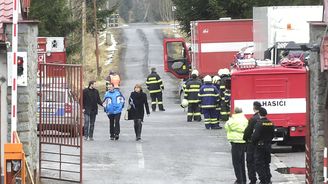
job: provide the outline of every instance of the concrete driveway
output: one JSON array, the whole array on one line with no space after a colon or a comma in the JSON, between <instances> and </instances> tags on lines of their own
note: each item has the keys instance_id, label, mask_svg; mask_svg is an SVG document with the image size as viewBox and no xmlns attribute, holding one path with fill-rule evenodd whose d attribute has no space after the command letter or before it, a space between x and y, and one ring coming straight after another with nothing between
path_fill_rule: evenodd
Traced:
<instances>
[{"instance_id":1,"label":"concrete driveway","mask_svg":"<svg viewBox=\"0 0 328 184\"><path fill-rule=\"evenodd\" d=\"M88 141L84 143L83 183L98 184L217 184L225 184L234 183L235 179L230 154L230 145L227 141L224 130L205 130L203 123L196 122L186 123L186 112L179 107L177 92L178 80L163 72L163 54L161 29L168 26L144 24L132 24L123 29L124 34L125 48L121 62L121 74L123 79L122 88L123 93L127 99L135 84L144 82L150 67L156 67L164 82L165 87L164 100L165 112L153 112L150 117L146 117L143 124L142 141L136 142L132 121L121 120L121 132L119 141L110 141L108 119L101 109L97 118L95 132L95 141ZM278 155L273 157L272 164L273 183L302 183L304 175L300 177L288 174L280 174L274 170L279 167L291 166L289 154L281 153L287 162L282 162ZM297 165L304 166L304 152L295 157Z\"/></svg>"}]
</instances>

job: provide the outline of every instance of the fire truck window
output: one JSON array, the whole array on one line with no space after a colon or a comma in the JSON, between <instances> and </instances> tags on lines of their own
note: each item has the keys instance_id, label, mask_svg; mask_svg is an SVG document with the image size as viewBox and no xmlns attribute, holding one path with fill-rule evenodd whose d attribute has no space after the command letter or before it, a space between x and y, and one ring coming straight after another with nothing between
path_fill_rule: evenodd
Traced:
<instances>
[{"instance_id":1,"label":"fire truck window","mask_svg":"<svg viewBox=\"0 0 328 184\"><path fill-rule=\"evenodd\" d=\"M167 48L168 60L171 61L177 60L181 60L186 58L186 52L185 50L182 42L171 42L167 44Z\"/></svg>"},{"instance_id":2,"label":"fire truck window","mask_svg":"<svg viewBox=\"0 0 328 184\"><path fill-rule=\"evenodd\" d=\"M295 59L299 59L304 62L306 62L306 59L308 59L308 56L309 54L303 51L295 50L278 50L278 56L277 60L279 65L281 61L281 60L285 58L289 59L290 60Z\"/></svg>"}]
</instances>

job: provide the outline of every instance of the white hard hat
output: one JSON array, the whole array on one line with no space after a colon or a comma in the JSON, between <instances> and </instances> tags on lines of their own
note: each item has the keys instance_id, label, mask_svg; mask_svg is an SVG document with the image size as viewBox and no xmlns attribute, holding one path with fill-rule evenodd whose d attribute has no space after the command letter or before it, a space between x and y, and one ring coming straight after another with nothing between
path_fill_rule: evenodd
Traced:
<instances>
[{"instance_id":1,"label":"white hard hat","mask_svg":"<svg viewBox=\"0 0 328 184\"><path fill-rule=\"evenodd\" d=\"M183 99L181 102L181 107L185 108L188 107L189 103L187 99Z\"/></svg>"},{"instance_id":2,"label":"white hard hat","mask_svg":"<svg viewBox=\"0 0 328 184\"><path fill-rule=\"evenodd\" d=\"M218 75L221 76L223 71L223 69L219 69L218 71Z\"/></svg>"},{"instance_id":3,"label":"white hard hat","mask_svg":"<svg viewBox=\"0 0 328 184\"><path fill-rule=\"evenodd\" d=\"M214 84L218 82L221 78L218 76L214 76L212 80L212 81Z\"/></svg>"},{"instance_id":4,"label":"white hard hat","mask_svg":"<svg viewBox=\"0 0 328 184\"><path fill-rule=\"evenodd\" d=\"M199 74L198 70L193 70L191 74L194 75L199 76Z\"/></svg>"},{"instance_id":5,"label":"white hard hat","mask_svg":"<svg viewBox=\"0 0 328 184\"><path fill-rule=\"evenodd\" d=\"M222 71L222 75L230 75L230 72L228 68L221 69L224 71Z\"/></svg>"},{"instance_id":6,"label":"white hard hat","mask_svg":"<svg viewBox=\"0 0 328 184\"><path fill-rule=\"evenodd\" d=\"M207 75L208 76L205 76L203 80L205 81L203 82L212 82L212 80L211 76Z\"/></svg>"}]
</instances>

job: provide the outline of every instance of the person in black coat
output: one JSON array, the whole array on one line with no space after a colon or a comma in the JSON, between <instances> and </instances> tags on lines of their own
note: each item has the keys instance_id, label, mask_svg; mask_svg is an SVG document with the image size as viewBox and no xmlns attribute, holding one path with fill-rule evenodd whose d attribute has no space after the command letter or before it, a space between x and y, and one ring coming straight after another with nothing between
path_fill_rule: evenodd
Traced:
<instances>
[{"instance_id":1,"label":"person in black coat","mask_svg":"<svg viewBox=\"0 0 328 184\"><path fill-rule=\"evenodd\" d=\"M131 93L129 100L129 104L131 107L128 111L128 119L130 120L134 120L134 126L136 137L136 141L142 140L141 139L142 124L144 117L144 109L146 109L146 112L148 116L150 113L147 99L147 95L142 91L142 89L141 85L137 84L134 88L134 92Z\"/></svg>"},{"instance_id":2,"label":"person in black coat","mask_svg":"<svg viewBox=\"0 0 328 184\"><path fill-rule=\"evenodd\" d=\"M84 132L85 140L89 140L93 141L94 126L95 126L96 115L98 114L98 105L102 106L102 102L100 98L98 90L94 87L96 87L96 81L90 81L88 87L83 90L83 102L84 122Z\"/></svg>"},{"instance_id":3,"label":"person in black coat","mask_svg":"<svg viewBox=\"0 0 328 184\"><path fill-rule=\"evenodd\" d=\"M248 184L256 184L257 180L256 173L255 158L255 153L256 145L252 143L251 139L254 131L254 128L256 124L260 119L259 110L261 107L261 103L257 101L253 102L253 108L254 114L249 120L248 125L245 130L244 133L243 139L245 140L247 145L246 153L247 168L248 172L248 176L250 180L250 183Z\"/></svg>"}]
</instances>

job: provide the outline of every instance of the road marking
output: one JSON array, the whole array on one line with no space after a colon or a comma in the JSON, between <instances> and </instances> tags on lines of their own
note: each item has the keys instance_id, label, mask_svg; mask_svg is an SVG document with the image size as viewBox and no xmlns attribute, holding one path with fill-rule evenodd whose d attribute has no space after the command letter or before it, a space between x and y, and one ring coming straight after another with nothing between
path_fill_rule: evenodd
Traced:
<instances>
[{"instance_id":1,"label":"road marking","mask_svg":"<svg viewBox=\"0 0 328 184\"><path fill-rule=\"evenodd\" d=\"M142 145L141 143L137 143L136 145L138 160L138 166L140 169L144 169L145 166L144 157L142 146Z\"/></svg>"},{"instance_id":2,"label":"road marking","mask_svg":"<svg viewBox=\"0 0 328 184\"><path fill-rule=\"evenodd\" d=\"M295 175L296 174L280 174L288 181L286 182L282 182L278 184L289 184L300 183L300 182ZM272 153L273 164L278 168L287 168L287 164L286 166L284 163L280 161L278 157L273 154Z\"/></svg>"}]
</instances>

